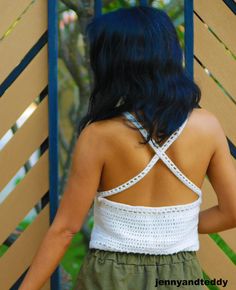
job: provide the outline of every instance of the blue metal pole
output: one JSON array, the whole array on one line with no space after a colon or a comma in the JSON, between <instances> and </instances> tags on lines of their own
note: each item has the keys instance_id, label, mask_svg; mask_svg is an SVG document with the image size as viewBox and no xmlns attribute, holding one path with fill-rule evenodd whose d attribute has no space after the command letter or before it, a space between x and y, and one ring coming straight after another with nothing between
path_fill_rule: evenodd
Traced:
<instances>
[{"instance_id":1,"label":"blue metal pole","mask_svg":"<svg viewBox=\"0 0 236 290\"><path fill-rule=\"evenodd\" d=\"M140 0L140 6L148 6L148 4L147 0Z\"/></svg>"},{"instance_id":2,"label":"blue metal pole","mask_svg":"<svg viewBox=\"0 0 236 290\"><path fill-rule=\"evenodd\" d=\"M185 29L185 52L184 50L185 58L185 69L188 75L192 80L194 76L193 70L194 52L194 37L193 18L193 0L185 0L184 3L184 9Z\"/></svg>"},{"instance_id":3,"label":"blue metal pole","mask_svg":"<svg viewBox=\"0 0 236 290\"><path fill-rule=\"evenodd\" d=\"M94 13L95 17L100 16L102 13L102 0L95 0L94 3Z\"/></svg>"},{"instance_id":4,"label":"blue metal pole","mask_svg":"<svg viewBox=\"0 0 236 290\"><path fill-rule=\"evenodd\" d=\"M49 118L49 177L50 185L49 189L50 205L50 224L51 224L55 216L59 203L58 187L59 183L58 160L58 96L58 82L57 78L58 66L57 62L58 56L58 26L57 15L58 13L57 0L48 0L48 64L49 68L48 75L48 80L49 84L48 86ZM60 279L59 266L53 274L51 278L51 290L60 290Z\"/></svg>"}]
</instances>

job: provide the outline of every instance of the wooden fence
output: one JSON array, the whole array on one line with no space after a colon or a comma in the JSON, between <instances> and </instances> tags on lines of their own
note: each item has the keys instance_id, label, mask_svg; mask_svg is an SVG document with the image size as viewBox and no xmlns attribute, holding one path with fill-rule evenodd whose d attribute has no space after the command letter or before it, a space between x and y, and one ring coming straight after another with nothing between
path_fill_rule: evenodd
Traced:
<instances>
[{"instance_id":1,"label":"wooden fence","mask_svg":"<svg viewBox=\"0 0 236 290\"><path fill-rule=\"evenodd\" d=\"M2 147L0 153L0 286L0 290L17 289L22 280L41 241L47 230L56 210L57 204L57 111L56 62L57 55L55 39L56 35L56 1L38 0L0 0L0 7L1 14L0 21L0 54L1 58L0 75L0 139ZM56 271L51 281L47 283L43 289L58 289L58 271ZM33 217L27 227L24 221L30 212Z\"/></svg>"},{"instance_id":2,"label":"wooden fence","mask_svg":"<svg viewBox=\"0 0 236 290\"><path fill-rule=\"evenodd\" d=\"M220 121L226 134L231 152L233 161L236 168L236 132L235 128L236 124L236 83L235 79L236 73L236 39L235 34L236 20L235 13L236 5L234 1L210 0L195 0L193 4L193 51L194 57L193 63L194 79L200 85L202 92L202 99L199 105L214 113ZM236 229L233 229L214 234L206 235L200 235L201 248L198 254L205 276L211 279L228 279L228 284L226 289L232 290L236 289ZM203 199L202 210L217 204L217 197L208 179L206 177L203 188ZM212 287L208 286L211 289L217 289ZM218 289L222 289L219 285Z\"/></svg>"},{"instance_id":3,"label":"wooden fence","mask_svg":"<svg viewBox=\"0 0 236 290\"><path fill-rule=\"evenodd\" d=\"M10 1L0 0L0 7L1 14L0 23L0 54L1 58L0 81L0 141L5 140L0 152L0 290L17 289L28 268L38 246L56 212L57 204L58 167L57 156L57 95L56 60L57 56L56 47L56 0L14 0ZM235 13L236 9L234 0L185 0L186 38L186 64L188 69L202 89L202 99L200 105L212 112L218 117L226 133L235 166L236 150L236 132L234 128L236 121L236 84L235 80L236 72L236 43L235 32L236 22ZM220 279L229 279L227 289L232 290L236 289L236 229L209 235L200 235L201 248L198 254L204 273L205 277ZM217 203L216 195L210 183L206 177L203 188L203 199L202 210ZM18 226L34 207L37 213L31 223L26 228ZM43 289L59 289L59 276L57 270L52 278ZM24 172L23 177L15 184L11 190L7 189L21 168ZM101 14L101 0L95 2L95 15ZM33 165L30 159L33 154L37 154L37 160ZM26 116L23 124L19 125L19 117ZM146 4L144 0L140 4Z\"/></svg>"}]
</instances>

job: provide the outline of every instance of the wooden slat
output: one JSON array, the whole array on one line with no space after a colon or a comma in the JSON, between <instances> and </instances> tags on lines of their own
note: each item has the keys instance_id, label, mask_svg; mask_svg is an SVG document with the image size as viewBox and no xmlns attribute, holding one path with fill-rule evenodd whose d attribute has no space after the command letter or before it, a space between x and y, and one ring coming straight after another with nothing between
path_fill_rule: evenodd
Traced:
<instances>
[{"instance_id":1,"label":"wooden slat","mask_svg":"<svg viewBox=\"0 0 236 290\"><path fill-rule=\"evenodd\" d=\"M202 99L200 105L215 114L221 123L227 135L235 145L236 143L236 136L235 131L232 124L236 124L236 109L235 105L222 91L212 79L207 75L202 67L195 61L194 63L195 81L200 85L202 92ZM213 204L217 204L217 200L215 192L208 180L204 181L204 187L203 192L207 192L203 196L203 208L207 208L212 206ZM231 248L236 252L236 229L231 229L219 233L220 235ZM233 162L236 169L236 160L232 157Z\"/></svg>"},{"instance_id":2,"label":"wooden slat","mask_svg":"<svg viewBox=\"0 0 236 290\"><path fill-rule=\"evenodd\" d=\"M236 267L209 236L206 234L199 235L200 241L200 249L197 253L197 256L200 262L202 268L209 276L212 279L216 278L217 279L228 279L227 287L223 288L220 287L220 289L236 289Z\"/></svg>"},{"instance_id":3,"label":"wooden slat","mask_svg":"<svg viewBox=\"0 0 236 290\"><path fill-rule=\"evenodd\" d=\"M218 203L217 197L215 192L211 184L207 178L205 178L203 186L203 201L201 206L201 210L204 210L213 206L217 205ZM224 240L232 250L236 252L236 228L232 229L224 231L218 233Z\"/></svg>"},{"instance_id":4,"label":"wooden slat","mask_svg":"<svg viewBox=\"0 0 236 290\"><path fill-rule=\"evenodd\" d=\"M194 14L194 53L196 56L203 64L223 86L230 95L236 100L236 84L235 80L236 70L236 61L224 47L208 29L198 17Z\"/></svg>"},{"instance_id":5,"label":"wooden slat","mask_svg":"<svg viewBox=\"0 0 236 290\"><path fill-rule=\"evenodd\" d=\"M201 206L201 210L204 210L210 207L217 205L218 203L217 197L208 178L205 178L204 181L202 189L203 193L202 197L203 197Z\"/></svg>"},{"instance_id":6,"label":"wooden slat","mask_svg":"<svg viewBox=\"0 0 236 290\"><path fill-rule=\"evenodd\" d=\"M0 244L2 244L6 238L10 235L27 214L30 210L43 196L47 192L49 188L49 178L48 174L49 170L48 157L48 149L40 158L30 171L26 175L9 195L3 202L0 206Z\"/></svg>"},{"instance_id":7,"label":"wooden slat","mask_svg":"<svg viewBox=\"0 0 236 290\"><path fill-rule=\"evenodd\" d=\"M21 115L24 111L33 101L46 86L48 82L48 63L47 50L48 48L46 44L32 61L9 88L8 88L4 94L0 99L0 139L5 134Z\"/></svg>"},{"instance_id":8,"label":"wooden slat","mask_svg":"<svg viewBox=\"0 0 236 290\"><path fill-rule=\"evenodd\" d=\"M14 135L10 140L4 147L0 153L0 162L1 166L0 173L0 192L4 187L16 173L20 168L28 159L31 155L42 143L46 139L48 135L48 97L46 96L33 113L26 121L22 126ZM6 165L4 169L3 167L4 163Z\"/></svg>"},{"instance_id":9,"label":"wooden slat","mask_svg":"<svg viewBox=\"0 0 236 290\"><path fill-rule=\"evenodd\" d=\"M26 229L15 242L0 259L0 289L9 289L23 272L29 267L36 252L49 226L49 205L47 205L40 213L36 218L33 223L26 228Z\"/></svg>"},{"instance_id":10,"label":"wooden slat","mask_svg":"<svg viewBox=\"0 0 236 290\"><path fill-rule=\"evenodd\" d=\"M31 2L33 0L10 0L12 1L5 0L1 0L0 3L0 11L5 13L1 13L0 24L0 39L3 35L13 23L23 12L28 6Z\"/></svg>"},{"instance_id":11,"label":"wooden slat","mask_svg":"<svg viewBox=\"0 0 236 290\"><path fill-rule=\"evenodd\" d=\"M227 96L223 93L222 89L218 86L212 78L207 75L207 74L198 62L194 60L194 79L199 85L201 89L202 93L202 97L200 102L200 106L214 113L221 123L224 130L228 138L236 145L236 135L235 126L232 126L232 124L236 124L236 106L232 100Z\"/></svg>"},{"instance_id":12,"label":"wooden slat","mask_svg":"<svg viewBox=\"0 0 236 290\"><path fill-rule=\"evenodd\" d=\"M204 21L225 44L236 56L236 44L235 29L231 29L236 27L236 18L234 14L222 0L194 0L194 9L197 13Z\"/></svg>"},{"instance_id":13,"label":"wooden slat","mask_svg":"<svg viewBox=\"0 0 236 290\"><path fill-rule=\"evenodd\" d=\"M219 233L220 235L223 239L236 254L236 230L234 227L233 229L227 230Z\"/></svg>"},{"instance_id":14,"label":"wooden slat","mask_svg":"<svg viewBox=\"0 0 236 290\"><path fill-rule=\"evenodd\" d=\"M39 39L47 29L47 0L37 0L22 18L11 34L2 41L0 47L1 62L0 79L0 83L4 80L13 69L18 65L25 55Z\"/></svg>"}]
</instances>

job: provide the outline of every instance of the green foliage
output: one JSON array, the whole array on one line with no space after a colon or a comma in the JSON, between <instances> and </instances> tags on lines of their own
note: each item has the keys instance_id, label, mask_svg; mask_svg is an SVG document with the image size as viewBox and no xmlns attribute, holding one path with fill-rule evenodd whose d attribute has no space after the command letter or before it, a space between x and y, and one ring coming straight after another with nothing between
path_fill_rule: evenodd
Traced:
<instances>
[{"instance_id":1,"label":"green foliage","mask_svg":"<svg viewBox=\"0 0 236 290\"><path fill-rule=\"evenodd\" d=\"M66 272L70 274L72 282L72 287L74 287L78 273L82 264L84 258L88 250L88 246L85 244L83 236L79 231L74 237L67 251L62 260L61 264Z\"/></svg>"}]
</instances>

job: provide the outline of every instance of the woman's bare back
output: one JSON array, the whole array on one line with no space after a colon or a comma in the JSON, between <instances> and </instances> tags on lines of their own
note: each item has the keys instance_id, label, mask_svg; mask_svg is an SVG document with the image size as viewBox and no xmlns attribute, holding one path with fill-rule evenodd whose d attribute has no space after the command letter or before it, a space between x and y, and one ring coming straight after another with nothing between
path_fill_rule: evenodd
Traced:
<instances>
[{"instance_id":1,"label":"woman's bare back","mask_svg":"<svg viewBox=\"0 0 236 290\"><path fill-rule=\"evenodd\" d=\"M99 125L108 144L105 158L105 164L103 168L100 185L98 190L103 191L111 189L125 182L136 175L144 169L155 153L149 144L142 145L137 142L144 141L143 137L138 130L133 130L126 125L127 120L123 117L117 117L109 120L101 121ZM214 144L210 132L210 125L207 126L211 114L204 109L194 109L183 131L177 139L166 151L166 153L182 172L196 185L201 188L205 177L210 160L214 150ZM162 160L158 160L149 173L136 184L121 192L108 197L109 200L124 203L131 205L138 205L156 207L190 203L198 199L198 195L181 182L167 167Z\"/></svg>"}]
</instances>

